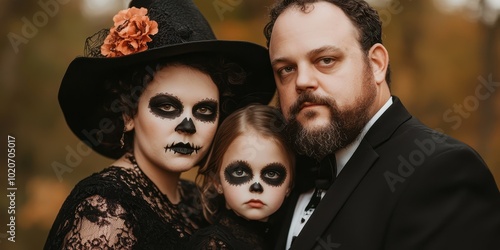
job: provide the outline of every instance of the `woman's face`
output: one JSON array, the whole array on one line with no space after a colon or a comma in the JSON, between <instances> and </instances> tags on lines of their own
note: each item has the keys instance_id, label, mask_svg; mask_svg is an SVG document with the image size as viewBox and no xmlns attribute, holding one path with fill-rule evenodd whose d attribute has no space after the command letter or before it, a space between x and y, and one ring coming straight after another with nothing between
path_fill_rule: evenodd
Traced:
<instances>
[{"instance_id":1,"label":"woman's face","mask_svg":"<svg viewBox=\"0 0 500 250\"><path fill-rule=\"evenodd\" d=\"M266 221L269 216L278 210L287 194L290 190L291 179L290 175L291 171L291 163L283 147L273 139L259 135L253 131L249 131L238 136L229 146L223 157L219 175L220 183L226 202L226 206L240 216L249 220L255 220Z\"/></svg>"},{"instance_id":2,"label":"woman's face","mask_svg":"<svg viewBox=\"0 0 500 250\"><path fill-rule=\"evenodd\" d=\"M158 71L139 98L137 115L131 120L135 132L134 143L134 154L142 169L161 169L170 172L180 173L189 170L194 166L205 156L208 151L217 128L219 115L219 97L218 88L208 75L190 67L179 65L165 67Z\"/></svg>"}]
</instances>

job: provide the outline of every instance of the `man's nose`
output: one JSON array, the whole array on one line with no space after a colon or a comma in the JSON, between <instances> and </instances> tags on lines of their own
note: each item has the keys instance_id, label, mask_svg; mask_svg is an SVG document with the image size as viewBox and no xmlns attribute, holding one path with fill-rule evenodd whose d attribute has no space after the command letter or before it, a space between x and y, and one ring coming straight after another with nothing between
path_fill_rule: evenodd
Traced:
<instances>
[{"instance_id":1,"label":"man's nose","mask_svg":"<svg viewBox=\"0 0 500 250\"><path fill-rule=\"evenodd\" d=\"M310 65L298 65L296 71L297 69L296 88L297 92L300 93L307 90L314 90L318 87L318 83L315 73L316 75L314 68Z\"/></svg>"}]
</instances>

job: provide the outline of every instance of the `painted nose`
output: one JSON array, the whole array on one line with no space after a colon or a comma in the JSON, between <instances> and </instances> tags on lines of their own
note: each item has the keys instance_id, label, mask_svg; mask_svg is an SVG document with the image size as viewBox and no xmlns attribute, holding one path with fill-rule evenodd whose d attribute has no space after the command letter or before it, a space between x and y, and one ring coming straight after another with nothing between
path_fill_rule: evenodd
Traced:
<instances>
[{"instance_id":1,"label":"painted nose","mask_svg":"<svg viewBox=\"0 0 500 250\"><path fill-rule=\"evenodd\" d=\"M256 182L250 186L250 192L254 192L261 193L263 192L263 188L261 184L258 182Z\"/></svg>"},{"instance_id":2,"label":"painted nose","mask_svg":"<svg viewBox=\"0 0 500 250\"><path fill-rule=\"evenodd\" d=\"M187 117L182 120L182 121L175 129L176 132L180 132L179 131L184 133L193 134L196 132L196 129L194 124L191 118L187 118Z\"/></svg>"}]
</instances>

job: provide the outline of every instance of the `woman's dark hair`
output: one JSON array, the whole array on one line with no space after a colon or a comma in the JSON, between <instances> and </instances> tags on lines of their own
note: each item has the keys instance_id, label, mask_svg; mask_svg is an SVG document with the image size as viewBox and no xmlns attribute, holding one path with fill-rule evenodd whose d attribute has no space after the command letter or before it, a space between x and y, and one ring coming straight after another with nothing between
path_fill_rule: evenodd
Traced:
<instances>
[{"instance_id":1,"label":"woman's dark hair","mask_svg":"<svg viewBox=\"0 0 500 250\"><path fill-rule=\"evenodd\" d=\"M209 222L213 222L213 219L219 211L218 208L225 208L225 201L224 196L218 193L215 184L220 183L219 176L224 155L230 145L237 137L246 132L253 131L262 136L273 140L282 147L287 154L287 158L289 159L291 171L290 176L293 184L295 169L295 156L292 150L289 146L284 130L285 126L285 121L282 115L278 109L267 105L255 104L243 108L236 111L227 117L221 124L214 138L212 146L206 163L200 167L196 180L199 185L202 196L203 213L205 217Z\"/></svg>"},{"instance_id":2,"label":"woman's dark hair","mask_svg":"<svg viewBox=\"0 0 500 250\"><path fill-rule=\"evenodd\" d=\"M231 108L233 90L240 86L245 82L247 74L242 67L226 58L218 55L207 54L199 53L170 58L146 64L136 65L130 67L126 69L122 69L118 72L113 72L113 77L109 78L107 82L107 92L105 104L105 108L110 115L108 116L111 120L116 128L124 128L123 116L132 117L136 115L140 96L154 77L155 73L165 67L182 65L197 70L210 76L212 80L218 87L220 99L219 123L232 111ZM102 143L113 145L113 147L121 147L120 140L122 137L123 130L117 129L111 133L107 134ZM125 133L123 150L131 153L133 144L133 131Z\"/></svg>"},{"instance_id":3,"label":"woman's dark hair","mask_svg":"<svg viewBox=\"0 0 500 250\"><path fill-rule=\"evenodd\" d=\"M267 46L269 47L271 37L274 25L278 17L287 9L291 7L299 7L301 11L306 12L310 11L311 4L322 1L330 3L341 9L351 21L358 31L359 36L358 40L363 51L367 54L372 46L377 43L382 44L382 23L376 10L363 0L281 0L273 6L270 12L270 20L266 25L264 29L264 34L267 40ZM390 87L391 80L390 67L388 67L386 74L386 82Z\"/></svg>"}]
</instances>

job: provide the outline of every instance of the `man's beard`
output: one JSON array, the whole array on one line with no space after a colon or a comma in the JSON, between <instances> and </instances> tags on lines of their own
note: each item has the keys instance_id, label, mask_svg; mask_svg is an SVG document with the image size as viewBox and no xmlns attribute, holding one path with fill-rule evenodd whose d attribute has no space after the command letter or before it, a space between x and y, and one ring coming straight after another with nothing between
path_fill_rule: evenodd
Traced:
<instances>
[{"instance_id":1,"label":"man's beard","mask_svg":"<svg viewBox=\"0 0 500 250\"><path fill-rule=\"evenodd\" d=\"M290 108L289 113L290 115L286 129L292 144L298 154L305 155L320 160L326 156L335 152L340 149L344 148L353 142L359 135L361 131L371 118L369 111L376 97L376 92L374 80L368 65L365 65L365 69L363 73L363 88L362 95L355 100L353 106L340 110L334 98L318 96L309 91L305 91L300 94L296 101ZM304 102L307 102L324 105L329 108L330 118L330 123L319 128L307 129L296 119ZM307 119L312 118L319 114L314 111L307 111L304 115Z\"/></svg>"}]
</instances>

